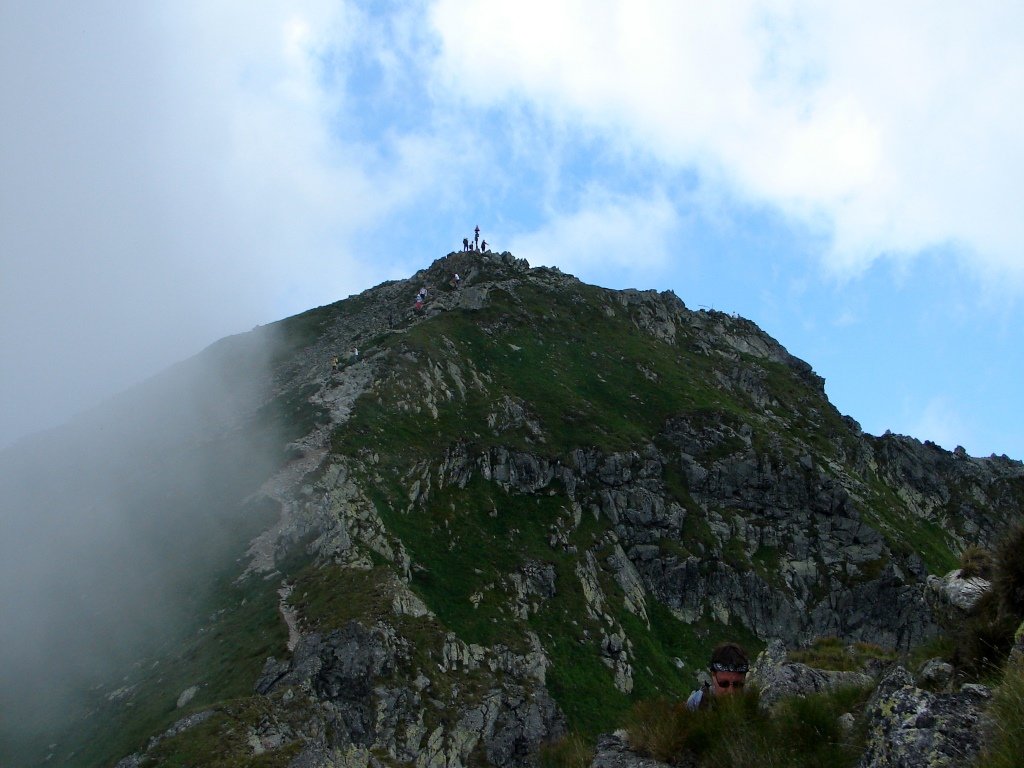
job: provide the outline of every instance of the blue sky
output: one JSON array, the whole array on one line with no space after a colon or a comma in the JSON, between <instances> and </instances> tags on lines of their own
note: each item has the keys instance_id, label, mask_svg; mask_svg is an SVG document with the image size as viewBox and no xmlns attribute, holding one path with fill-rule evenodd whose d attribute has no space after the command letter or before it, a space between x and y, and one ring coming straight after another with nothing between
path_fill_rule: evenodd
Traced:
<instances>
[{"instance_id":1,"label":"blue sky","mask_svg":"<svg viewBox=\"0 0 1024 768\"><path fill-rule=\"evenodd\" d=\"M692 308L712 307L749 317L824 376L832 402L875 435L888 429L978 454L1024 458L1024 421L1017 395L1024 365L1018 342L1024 316L1024 132L1024 6L1016 3L735 1L730 3L435 0L418 2L180 2L135 8L101 0L72 5L40 0L0 5L0 347L2 354L0 445L54 424L230 333L345 297L387 279L404 277L459 245L477 223L491 246L608 287L672 289Z\"/></svg>"}]
</instances>

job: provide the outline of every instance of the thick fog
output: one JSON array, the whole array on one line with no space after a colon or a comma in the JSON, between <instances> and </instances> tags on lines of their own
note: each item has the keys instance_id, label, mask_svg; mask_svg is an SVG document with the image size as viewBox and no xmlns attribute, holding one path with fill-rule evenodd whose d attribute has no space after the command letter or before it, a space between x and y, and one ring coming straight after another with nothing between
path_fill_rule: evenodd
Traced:
<instances>
[{"instance_id":1,"label":"thick fog","mask_svg":"<svg viewBox=\"0 0 1024 768\"><path fill-rule=\"evenodd\" d=\"M0 741L55 727L85 687L114 685L131 663L158 645L162 636L186 619L186 597L238 556L239 520L246 514L244 505L280 460L282 443L272 412L269 367L274 349L271 327L223 341L64 426L21 441L0 453L0 678Z\"/></svg>"},{"instance_id":2,"label":"thick fog","mask_svg":"<svg viewBox=\"0 0 1024 768\"><path fill-rule=\"evenodd\" d=\"M215 339L312 307L371 284L379 270L366 270L350 256L348 236L375 193L342 169L322 166L320 114L289 86L304 73L304 59L288 47L288 20L310 3L177 3L172 6L115 2L65 3L43 0L0 4L0 250L0 448L25 435L63 423L73 415L187 357Z\"/></svg>"}]
</instances>

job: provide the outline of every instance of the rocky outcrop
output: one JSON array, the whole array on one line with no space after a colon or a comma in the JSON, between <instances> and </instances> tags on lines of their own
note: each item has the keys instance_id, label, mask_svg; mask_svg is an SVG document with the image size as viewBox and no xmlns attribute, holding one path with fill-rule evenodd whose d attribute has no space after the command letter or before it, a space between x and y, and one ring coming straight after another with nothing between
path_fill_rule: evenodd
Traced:
<instances>
[{"instance_id":1,"label":"rocky outcrop","mask_svg":"<svg viewBox=\"0 0 1024 768\"><path fill-rule=\"evenodd\" d=\"M883 679L867 705L868 737L867 748L859 764L860 768L959 768L970 764L981 751L987 722L985 712L992 694L986 686L973 684L965 685L956 693L934 694L917 687L912 676L903 667L896 667Z\"/></svg>"},{"instance_id":2,"label":"rocky outcrop","mask_svg":"<svg viewBox=\"0 0 1024 768\"><path fill-rule=\"evenodd\" d=\"M624 731L618 731L599 736L596 744L594 757L589 768L668 768L668 764L637 754L630 746L628 736Z\"/></svg>"},{"instance_id":3,"label":"rocky outcrop","mask_svg":"<svg viewBox=\"0 0 1024 768\"><path fill-rule=\"evenodd\" d=\"M326 765L339 751L352 755L388 754L390 759L420 766L461 766L471 764L471 754L483 754L490 766L515 766L530 762L543 741L557 739L564 731L563 717L543 685L543 662L520 658L506 651L467 646L450 635L442 650L440 668L452 687L445 690L422 671L414 678L399 673L400 668L407 669L414 650L403 637L384 625L369 629L354 621L325 635L316 632L303 637L288 664L269 659L255 689L287 710L290 705L313 706L315 726L307 719L304 730L323 735L304 746L301 764ZM504 672L503 682L474 684L471 678L486 670Z\"/></svg>"},{"instance_id":4,"label":"rocky outcrop","mask_svg":"<svg viewBox=\"0 0 1024 768\"><path fill-rule=\"evenodd\" d=\"M949 629L958 629L971 613L981 598L991 588L991 582L979 576L965 577L960 569L956 569L941 577L930 575L927 580L926 600L940 624Z\"/></svg>"},{"instance_id":5,"label":"rocky outcrop","mask_svg":"<svg viewBox=\"0 0 1024 768\"><path fill-rule=\"evenodd\" d=\"M1024 517L1024 504L1019 493L1024 472L1022 462L992 455L986 458L970 457L961 447L949 453L930 441L922 442L909 437L887 433L881 437L867 440L872 452L871 463L892 487L896 489L901 502L920 517L936 523L954 539L961 549L971 543L991 548L1005 532L1006 521Z\"/></svg>"},{"instance_id":6,"label":"rocky outcrop","mask_svg":"<svg viewBox=\"0 0 1024 768\"><path fill-rule=\"evenodd\" d=\"M781 641L775 640L763 651L752 666L748 679L760 689L760 706L769 710L785 698L826 692L845 687L867 687L874 684L874 678L863 672L828 670L818 669L801 663L787 661L785 648Z\"/></svg>"}]
</instances>

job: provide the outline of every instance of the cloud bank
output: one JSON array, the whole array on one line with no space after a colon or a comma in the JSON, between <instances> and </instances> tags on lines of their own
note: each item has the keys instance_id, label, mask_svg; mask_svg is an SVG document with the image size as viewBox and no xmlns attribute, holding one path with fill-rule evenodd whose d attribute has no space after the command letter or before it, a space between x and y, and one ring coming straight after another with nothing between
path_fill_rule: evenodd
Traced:
<instances>
[{"instance_id":1,"label":"cloud bank","mask_svg":"<svg viewBox=\"0 0 1024 768\"><path fill-rule=\"evenodd\" d=\"M696 167L705 180L724 185L754 204L766 204L831 239L826 264L840 273L859 273L879 257L908 257L931 248L952 248L977 269L1018 281L1024 277L1024 220L1015 212L1024 165L1022 142L1014 136L1023 112L1024 68L1018 42L1024 26L1024 7L1011 3L983 3L981 7L945 2L822 4L790 0L712 4L661 2L547 3L536 0L479 4L464 0L438 0L430 14L443 43L436 68L438 79L476 108L498 108L525 101L557 121L585 125L631 152L642 150L671 167Z\"/></svg>"}]
</instances>

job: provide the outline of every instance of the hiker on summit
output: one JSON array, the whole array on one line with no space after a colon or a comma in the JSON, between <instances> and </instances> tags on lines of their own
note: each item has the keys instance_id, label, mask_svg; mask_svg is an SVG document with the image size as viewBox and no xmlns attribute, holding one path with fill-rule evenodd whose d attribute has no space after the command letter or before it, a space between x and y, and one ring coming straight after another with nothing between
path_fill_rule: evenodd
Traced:
<instances>
[{"instance_id":1,"label":"hiker on summit","mask_svg":"<svg viewBox=\"0 0 1024 768\"><path fill-rule=\"evenodd\" d=\"M700 688L692 692L686 703L687 708L692 711L713 706L717 697L731 695L742 690L749 667L747 652L737 643L724 643L716 647L712 652L709 668L711 683L706 683Z\"/></svg>"},{"instance_id":2,"label":"hiker on summit","mask_svg":"<svg viewBox=\"0 0 1024 768\"><path fill-rule=\"evenodd\" d=\"M463 238L463 250L464 252L468 252L470 250L468 238Z\"/></svg>"},{"instance_id":3,"label":"hiker on summit","mask_svg":"<svg viewBox=\"0 0 1024 768\"><path fill-rule=\"evenodd\" d=\"M487 241L483 240L481 244L481 251L483 252L487 252L488 248Z\"/></svg>"}]
</instances>

